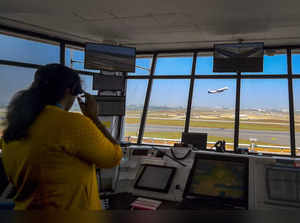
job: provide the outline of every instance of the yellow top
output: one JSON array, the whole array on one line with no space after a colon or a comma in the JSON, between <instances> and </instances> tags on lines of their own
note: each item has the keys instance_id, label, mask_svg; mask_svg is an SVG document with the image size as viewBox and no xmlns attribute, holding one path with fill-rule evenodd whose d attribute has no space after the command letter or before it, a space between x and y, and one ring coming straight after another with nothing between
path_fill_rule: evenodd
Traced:
<instances>
[{"instance_id":1,"label":"yellow top","mask_svg":"<svg viewBox=\"0 0 300 223\"><path fill-rule=\"evenodd\" d=\"M111 143L89 118L77 113L67 112L55 106L46 106L46 107L31 126L29 130L29 136L24 140L10 142L9 144L2 143L3 151L2 157L4 166L7 174L10 180L17 188L17 193L15 197L15 210L34 209L47 209L51 208L66 209L78 209L101 210L95 166L102 168L111 168L118 165L122 156L122 152L120 147Z\"/></svg>"}]
</instances>

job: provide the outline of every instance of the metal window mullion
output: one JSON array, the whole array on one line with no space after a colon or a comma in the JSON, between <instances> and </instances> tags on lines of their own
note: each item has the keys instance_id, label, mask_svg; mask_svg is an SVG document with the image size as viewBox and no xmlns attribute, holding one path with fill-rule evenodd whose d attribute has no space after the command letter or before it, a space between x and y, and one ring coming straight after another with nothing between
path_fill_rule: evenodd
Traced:
<instances>
[{"instance_id":1,"label":"metal window mullion","mask_svg":"<svg viewBox=\"0 0 300 223\"><path fill-rule=\"evenodd\" d=\"M289 101L289 110L290 128L290 140L291 152L291 156L294 157L296 156L295 143L295 133L294 114L294 102L293 89L292 66L291 49L287 49L287 54L288 72L288 83Z\"/></svg>"},{"instance_id":2,"label":"metal window mullion","mask_svg":"<svg viewBox=\"0 0 300 223\"><path fill-rule=\"evenodd\" d=\"M234 151L237 152L239 140L239 127L240 109L240 99L241 81L241 75L239 72L237 76L236 94L235 112L235 118L234 135Z\"/></svg>"},{"instance_id":3,"label":"metal window mullion","mask_svg":"<svg viewBox=\"0 0 300 223\"><path fill-rule=\"evenodd\" d=\"M190 86L189 91L189 95L187 107L186 114L185 128L184 132L186 133L189 132L190 121L190 117L191 113L192 102L194 87L195 76L196 62L197 58L197 54L196 51L193 55L193 61L191 75Z\"/></svg>"},{"instance_id":4,"label":"metal window mullion","mask_svg":"<svg viewBox=\"0 0 300 223\"><path fill-rule=\"evenodd\" d=\"M140 124L139 133L138 137L137 144L141 144L144 133L145 126L146 120L146 118L148 110L151 94L153 81L153 77L155 70L157 58L157 54L155 54L154 53L151 67L150 78L148 84L148 86L145 98L144 106L142 115Z\"/></svg>"},{"instance_id":5,"label":"metal window mullion","mask_svg":"<svg viewBox=\"0 0 300 223\"><path fill-rule=\"evenodd\" d=\"M60 63L61 65L65 65L65 44L66 43L62 42L60 44Z\"/></svg>"},{"instance_id":6,"label":"metal window mullion","mask_svg":"<svg viewBox=\"0 0 300 223\"><path fill-rule=\"evenodd\" d=\"M6 60L0 60L0 65L12 66L19 67L28 68L37 69L41 67L43 65L34 64L30 63L18 62Z\"/></svg>"}]
</instances>

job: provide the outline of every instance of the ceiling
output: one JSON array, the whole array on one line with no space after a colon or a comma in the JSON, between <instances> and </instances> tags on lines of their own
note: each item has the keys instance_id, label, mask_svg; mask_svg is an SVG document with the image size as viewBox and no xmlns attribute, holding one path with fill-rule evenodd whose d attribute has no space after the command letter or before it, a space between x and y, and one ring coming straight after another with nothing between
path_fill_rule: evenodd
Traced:
<instances>
[{"instance_id":1,"label":"ceiling","mask_svg":"<svg viewBox=\"0 0 300 223\"><path fill-rule=\"evenodd\" d=\"M226 0L137 0L112 0L108 1L86 0L50 0L46 1L34 0L0 0L0 24L23 29L69 40L83 42L104 42L136 47L138 51L144 51L203 48L210 48L215 43L225 43L236 42L240 39L247 41L264 41L266 46L291 45L300 45L300 0L254 0L248 1Z\"/></svg>"}]
</instances>

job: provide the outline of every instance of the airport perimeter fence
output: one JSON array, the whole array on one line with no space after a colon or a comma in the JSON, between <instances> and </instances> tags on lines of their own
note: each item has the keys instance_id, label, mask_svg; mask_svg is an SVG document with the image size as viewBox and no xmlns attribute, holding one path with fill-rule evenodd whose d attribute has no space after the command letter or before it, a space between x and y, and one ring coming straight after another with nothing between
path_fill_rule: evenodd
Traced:
<instances>
[{"instance_id":1,"label":"airport perimeter fence","mask_svg":"<svg viewBox=\"0 0 300 223\"><path fill-rule=\"evenodd\" d=\"M249 148L249 151L257 152L270 153L278 152L282 154L283 153L289 153L290 151L290 147L286 146L265 145L260 145L253 143L249 144L239 144L239 147ZM182 141L179 139L167 139L163 138L147 137L143 137L143 142L147 144L156 145L168 145L170 146L175 143L179 143ZM136 142L136 141L138 137L136 136L130 136L126 137L129 142ZM233 150L234 143L226 143L227 148L225 149L232 150ZM211 145L210 149L214 149L214 146L216 142L207 142L207 145ZM300 153L300 147L296 147L296 151Z\"/></svg>"}]
</instances>

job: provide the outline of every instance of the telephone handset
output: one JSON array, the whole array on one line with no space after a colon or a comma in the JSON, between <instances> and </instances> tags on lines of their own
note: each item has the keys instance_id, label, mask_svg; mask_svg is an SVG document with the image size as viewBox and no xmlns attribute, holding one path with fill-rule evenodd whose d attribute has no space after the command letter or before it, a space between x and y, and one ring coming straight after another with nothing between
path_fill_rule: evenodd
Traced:
<instances>
[{"instance_id":1,"label":"telephone handset","mask_svg":"<svg viewBox=\"0 0 300 223\"><path fill-rule=\"evenodd\" d=\"M214 146L215 147L217 152L225 152L226 148L225 149L226 144L225 140L221 141L223 140L220 140L216 142Z\"/></svg>"}]
</instances>

